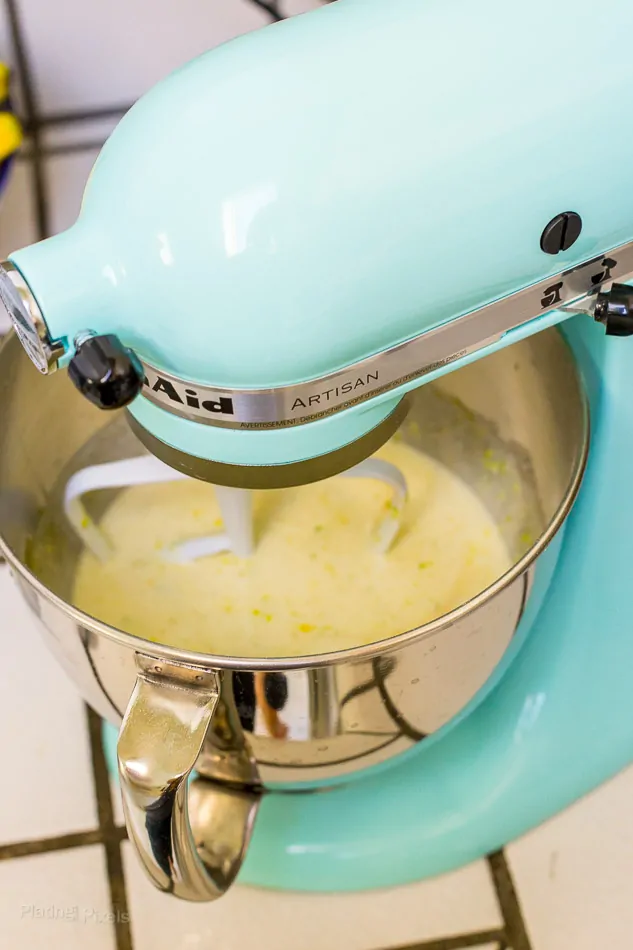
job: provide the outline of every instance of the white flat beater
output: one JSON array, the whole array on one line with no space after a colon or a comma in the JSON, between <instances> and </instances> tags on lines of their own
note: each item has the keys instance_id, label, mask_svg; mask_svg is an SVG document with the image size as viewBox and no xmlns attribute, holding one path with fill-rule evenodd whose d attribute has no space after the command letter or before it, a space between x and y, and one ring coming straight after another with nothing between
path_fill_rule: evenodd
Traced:
<instances>
[{"instance_id":1,"label":"white flat beater","mask_svg":"<svg viewBox=\"0 0 633 950\"><path fill-rule=\"evenodd\" d=\"M137 457L91 466L78 471L69 479L64 492L64 510L67 518L84 546L101 560L107 560L114 552L109 540L90 516L82 500L86 494L99 490L130 487L137 485L183 480L191 477L176 471L150 454ZM184 564L205 557L230 551L240 557L250 557L254 550L252 507L252 491L215 485L214 489L221 512L224 530L218 533L188 540L164 552L162 556L171 561ZM392 498L376 529L377 548L382 553L386 553L393 543L401 525L403 508L407 498L407 486L403 475L397 467L383 460L371 458L341 473L340 477L355 478L370 478L383 482L392 489Z\"/></svg>"}]
</instances>

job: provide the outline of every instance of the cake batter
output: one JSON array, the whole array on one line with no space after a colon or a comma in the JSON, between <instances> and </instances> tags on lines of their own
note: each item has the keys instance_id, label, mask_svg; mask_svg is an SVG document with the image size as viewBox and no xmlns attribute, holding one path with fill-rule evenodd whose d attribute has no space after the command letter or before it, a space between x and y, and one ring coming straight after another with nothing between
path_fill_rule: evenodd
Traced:
<instances>
[{"instance_id":1,"label":"cake batter","mask_svg":"<svg viewBox=\"0 0 633 950\"><path fill-rule=\"evenodd\" d=\"M79 561L74 591L74 604L90 615L144 639L192 650L232 656L274 657L323 653L374 642L422 625L459 606L491 584L512 565L496 524L470 488L440 464L400 441L392 440L376 455L401 468L410 491L401 529L390 552L381 555L372 534L391 497L388 486L374 480L337 478L297 488L255 492L253 502L256 551L246 560L231 554L214 555L188 564L172 564L160 553L177 542L223 528L212 486L195 480L132 487L121 492L105 514L100 526L111 540L116 555L103 563L87 551Z\"/></svg>"}]
</instances>

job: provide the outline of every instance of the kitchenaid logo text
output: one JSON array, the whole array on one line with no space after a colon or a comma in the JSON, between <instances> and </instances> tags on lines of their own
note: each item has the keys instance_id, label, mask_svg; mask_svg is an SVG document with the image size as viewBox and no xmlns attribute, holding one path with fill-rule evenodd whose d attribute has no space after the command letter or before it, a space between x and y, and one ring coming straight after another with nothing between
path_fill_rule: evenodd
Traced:
<instances>
[{"instance_id":1,"label":"kitchenaid logo text","mask_svg":"<svg viewBox=\"0 0 633 950\"><path fill-rule=\"evenodd\" d=\"M146 374L143 386L163 402L169 402L175 406L186 407L212 414L234 415L233 401L231 397L219 395L215 398L207 398L209 393L201 394L194 388L177 385L172 381L157 374L151 384Z\"/></svg>"},{"instance_id":2,"label":"kitchenaid logo text","mask_svg":"<svg viewBox=\"0 0 633 950\"><path fill-rule=\"evenodd\" d=\"M209 389L169 377L145 366L144 394L153 401L179 414L199 417L231 417L237 421L238 413L234 404L234 394ZM379 384L380 376L378 370L351 377L320 391L308 393L306 385L294 390L290 387L286 395L281 388L278 395L284 395L288 422L301 419L306 410L312 410L309 414L310 418L326 414L341 405L350 405L363 400L367 395L381 391ZM272 419L268 422L261 416L243 423L249 425L277 425L285 423L283 419ZM268 390L261 393L244 391L239 395L261 401L270 400L271 394Z\"/></svg>"},{"instance_id":3,"label":"kitchenaid logo text","mask_svg":"<svg viewBox=\"0 0 633 950\"><path fill-rule=\"evenodd\" d=\"M358 394L358 390L364 390L373 383L377 383L379 379L379 372L367 373L354 379L345 382L326 390L301 398L296 398L291 407L291 411L309 408L315 406L326 406L328 402L334 401L345 395L353 393Z\"/></svg>"}]
</instances>

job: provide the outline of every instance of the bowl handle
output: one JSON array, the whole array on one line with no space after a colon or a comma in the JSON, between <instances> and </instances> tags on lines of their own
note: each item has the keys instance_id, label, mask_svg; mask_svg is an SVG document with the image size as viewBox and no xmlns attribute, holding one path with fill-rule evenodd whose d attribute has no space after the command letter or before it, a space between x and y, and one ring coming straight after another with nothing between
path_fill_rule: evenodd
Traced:
<instances>
[{"instance_id":1,"label":"bowl handle","mask_svg":"<svg viewBox=\"0 0 633 950\"><path fill-rule=\"evenodd\" d=\"M224 894L236 877L244 858L262 793L253 786L237 788L198 777L187 785L218 705L220 673L137 653L137 680L120 730L117 753L123 803L128 834L152 882L161 890L190 901L212 901ZM194 832L189 815L191 804Z\"/></svg>"}]
</instances>

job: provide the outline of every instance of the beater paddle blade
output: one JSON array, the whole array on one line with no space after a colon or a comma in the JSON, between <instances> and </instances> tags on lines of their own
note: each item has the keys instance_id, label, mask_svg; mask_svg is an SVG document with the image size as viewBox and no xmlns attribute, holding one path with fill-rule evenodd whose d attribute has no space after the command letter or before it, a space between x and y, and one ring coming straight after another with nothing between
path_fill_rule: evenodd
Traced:
<instances>
[{"instance_id":1,"label":"beater paddle blade","mask_svg":"<svg viewBox=\"0 0 633 950\"><path fill-rule=\"evenodd\" d=\"M87 467L77 472L69 480L64 491L64 508L67 519L84 545L100 560L105 560L114 554L111 543L90 516L83 502L83 496L93 491L116 488L126 488L138 485L184 480L190 477L172 469L153 456L149 455ZM214 486L225 528L224 532L178 544L164 555L169 559L183 563L208 555L231 551L242 557L249 557L253 550L251 500L249 492Z\"/></svg>"},{"instance_id":2,"label":"beater paddle blade","mask_svg":"<svg viewBox=\"0 0 633 950\"><path fill-rule=\"evenodd\" d=\"M106 560L114 554L112 544L91 517L83 502L83 496L93 491L183 480L190 476L177 472L150 454L138 457L91 466L78 471L69 480L64 491L64 508L67 519L84 545L97 559ZM252 492L241 489L213 486L220 509L224 530L215 534L190 539L163 552L162 556L173 562L185 564L207 556L230 552L244 558L251 556L254 550L252 500ZM340 474L347 478L371 478L387 484L392 490L392 497L386 504L385 514L380 518L374 532L378 550L384 554L390 549L398 533L407 496L407 486L403 475L396 466L380 459L369 459Z\"/></svg>"},{"instance_id":3,"label":"beater paddle blade","mask_svg":"<svg viewBox=\"0 0 633 950\"><path fill-rule=\"evenodd\" d=\"M346 471L342 472L341 476L351 478L368 478L384 482L392 488L392 496L386 505L386 511L374 530L374 534L379 550L383 553L387 553L395 540L401 525L403 512L407 497L407 484L402 472L393 464L377 458L369 458Z\"/></svg>"},{"instance_id":4,"label":"beater paddle blade","mask_svg":"<svg viewBox=\"0 0 633 950\"><path fill-rule=\"evenodd\" d=\"M179 563L187 563L208 556L231 551L240 557L249 557L254 551L253 533L252 492L245 490L220 486L214 486L215 491L225 529L225 533L195 538L182 543L165 554L167 559Z\"/></svg>"}]
</instances>

